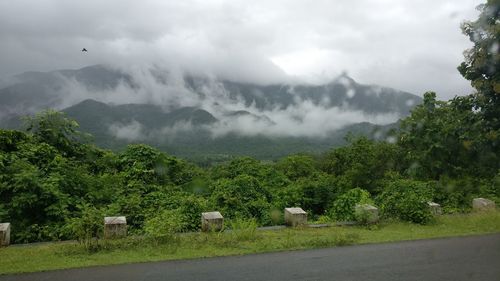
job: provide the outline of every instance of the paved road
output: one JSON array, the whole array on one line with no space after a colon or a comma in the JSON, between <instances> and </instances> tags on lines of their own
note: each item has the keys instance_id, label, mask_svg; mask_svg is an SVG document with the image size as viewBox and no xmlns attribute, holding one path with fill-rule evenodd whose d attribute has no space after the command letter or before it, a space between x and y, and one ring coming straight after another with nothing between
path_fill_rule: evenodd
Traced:
<instances>
[{"instance_id":1,"label":"paved road","mask_svg":"<svg viewBox=\"0 0 500 281\"><path fill-rule=\"evenodd\" d=\"M500 280L500 234L460 238L440 239L407 242L351 246L316 250L298 251L243 256L135 264L97 267L8 276L1 276L0 280L48 280L52 281L67 280L104 280L108 281L177 280L282 280L290 281L297 280L315 281L320 280L368 280L372 281L405 280Z\"/></svg>"}]
</instances>

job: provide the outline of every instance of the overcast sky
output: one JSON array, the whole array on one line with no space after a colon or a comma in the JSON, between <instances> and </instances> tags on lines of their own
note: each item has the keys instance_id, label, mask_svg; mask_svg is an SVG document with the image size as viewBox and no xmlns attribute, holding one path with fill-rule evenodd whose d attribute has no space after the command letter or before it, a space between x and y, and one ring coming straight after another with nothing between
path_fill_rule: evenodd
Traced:
<instances>
[{"instance_id":1,"label":"overcast sky","mask_svg":"<svg viewBox=\"0 0 500 281\"><path fill-rule=\"evenodd\" d=\"M462 78L456 68L463 58L462 51L471 46L466 36L461 34L460 23L464 20L474 20L479 13L474 8L484 1L474 0L346 0L315 1L299 0L238 0L234 1L214 0L183 1L151 0L136 1L120 0L0 0L0 77L31 70L46 71L64 68L79 68L94 64L117 64L124 66L157 64L163 67L213 75L234 80L263 83L274 83L291 81L326 82L344 71L360 83L384 85L421 95L424 91L433 90L443 99L470 92L469 83ZM80 52L83 47L88 48L88 53Z\"/></svg>"}]
</instances>

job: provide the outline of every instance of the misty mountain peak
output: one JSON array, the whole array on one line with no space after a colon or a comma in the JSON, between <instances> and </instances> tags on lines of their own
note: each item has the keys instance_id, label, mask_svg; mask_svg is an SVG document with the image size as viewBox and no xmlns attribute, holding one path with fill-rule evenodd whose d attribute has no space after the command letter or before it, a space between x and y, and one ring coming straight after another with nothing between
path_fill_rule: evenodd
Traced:
<instances>
[{"instance_id":1,"label":"misty mountain peak","mask_svg":"<svg viewBox=\"0 0 500 281\"><path fill-rule=\"evenodd\" d=\"M219 130L224 132L252 130L257 123L261 125L260 129L265 132L306 135L322 135L325 131L335 130L347 124L369 121L378 124L386 124L408 114L412 107L421 102L421 98L412 94L388 88L357 83L344 72L332 82L324 85L297 84L291 85L281 84L263 85L222 80L212 77L203 77L183 75L166 70L136 69L119 69L102 65L95 65L79 69L28 73L19 76L12 86L0 88L0 111L8 113L8 116L28 114L50 107L57 109L71 108L81 102L79 111L86 113L77 116L95 115L101 117L103 111L121 112L108 118L120 122L128 122L132 119L138 123L155 124L166 124L161 122L151 121L165 118L164 114L176 112L181 120L198 124L211 124L221 122L230 126ZM116 105L112 110L108 108L110 104ZM237 112L226 116L224 112ZM281 126L294 129L281 130ZM326 128L316 124L325 124ZM177 119L170 115L170 120Z\"/></svg>"},{"instance_id":2,"label":"misty mountain peak","mask_svg":"<svg viewBox=\"0 0 500 281\"><path fill-rule=\"evenodd\" d=\"M358 83L351 77L350 77L346 71L343 71L340 75L333 79L329 84L340 84L347 88L355 85Z\"/></svg>"}]
</instances>

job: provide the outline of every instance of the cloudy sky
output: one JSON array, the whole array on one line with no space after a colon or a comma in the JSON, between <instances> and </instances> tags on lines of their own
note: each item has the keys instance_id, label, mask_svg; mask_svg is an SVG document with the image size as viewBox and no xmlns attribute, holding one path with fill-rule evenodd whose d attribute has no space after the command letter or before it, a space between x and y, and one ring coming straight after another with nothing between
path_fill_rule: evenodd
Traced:
<instances>
[{"instance_id":1,"label":"cloudy sky","mask_svg":"<svg viewBox=\"0 0 500 281\"><path fill-rule=\"evenodd\" d=\"M240 0L228 1L188 0L178 1L156 0L133 1L123 0L73 0L0 0L0 78L29 70L46 71L64 68L78 68L94 64L115 64L123 67L154 64L168 68L214 75L219 77L246 82L271 83L301 81L324 83L344 71L359 82L367 84L380 84L421 95L424 91L435 90L442 99L471 92L470 84L461 77L455 68L462 60L462 51L471 46L459 27L462 20L474 20L479 13L474 8L483 1L475 0L317 0L313 1L299 0ZM88 53L80 52L83 47L89 49Z\"/></svg>"}]
</instances>

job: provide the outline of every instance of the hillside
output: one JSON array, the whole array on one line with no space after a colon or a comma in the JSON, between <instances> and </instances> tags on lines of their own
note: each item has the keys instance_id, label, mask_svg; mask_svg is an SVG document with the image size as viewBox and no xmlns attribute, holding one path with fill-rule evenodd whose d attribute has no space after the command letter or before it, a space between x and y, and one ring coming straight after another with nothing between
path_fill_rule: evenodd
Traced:
<instances>
[{"instance_id":1,"label":"hillside","mask_svg":"<svg viewBox=\"0 0 500 281\"><path fill-rule=\"evenodd\" d=\"M398 119L408 115L411 109L422 101L420 97L404 92L385 87L360 84L344 74L323 85L293 84L259 85L184 74L180 75L159 69L149 69L140 71L122 70L107 66L95 65L76 70L63 70L48 72L27 72L5 80L0 86L0 126L6 128L20 128L20 116L51 108L62 110L79 122L82 130L93 135L97 144L115 150L121 149L128 143L144 142L156 146L169 153L192 159L225 158L237 155L249 155L262 159L275 159L291 153L304 152L318 153L345 143L345 135L350 132L376 138L391 128Z\"/></svg>"}]
</instances>

